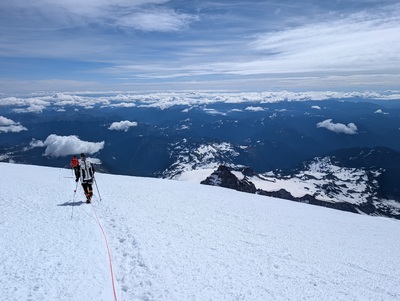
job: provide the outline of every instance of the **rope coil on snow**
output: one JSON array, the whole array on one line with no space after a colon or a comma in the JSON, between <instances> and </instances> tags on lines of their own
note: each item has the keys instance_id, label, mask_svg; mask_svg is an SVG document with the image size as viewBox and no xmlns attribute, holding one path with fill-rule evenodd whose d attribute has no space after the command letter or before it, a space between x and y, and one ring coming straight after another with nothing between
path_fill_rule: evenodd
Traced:
<instances>
[{"instance_id":1,"label":"rope coil on snow","mask_svg":"<svg viewBox=\"0 0 400 301\"><path fill-rule=\"evenodd\" d=\"M117 297L115 286L114 276L111 255L107 238L104 230L101 224L98 216L94 207L92 203L91 202L91 206L95 215L96 219L96 221L101 230L102 233L106 244L109 262L110 271L111 275L112 285L114 297L114 300L116 301L118 300Z\"/></svg>"}]
</instances>

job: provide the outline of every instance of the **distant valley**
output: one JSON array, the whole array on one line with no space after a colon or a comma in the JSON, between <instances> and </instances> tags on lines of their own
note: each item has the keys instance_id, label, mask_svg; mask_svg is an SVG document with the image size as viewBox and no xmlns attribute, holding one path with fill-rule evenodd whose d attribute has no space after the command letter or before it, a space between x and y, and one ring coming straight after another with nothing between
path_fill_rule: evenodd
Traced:
<instances>
[{"instance_id":1,"label":"distant valley","mask_svg":"<svg viewBox=\"0 0 400 301\"><path fill-rule=\"evenodd\" d=\"M258 175L266 174L299 176L299 171L316 158L328 158L337 166L376 172L376 184L373 192L376 199L400 201L398 180L400 176L400 97L358 97L313 99L309 97L293 100L288 99L272 100L260 94L259 99L253 94L228 95L206 94L197 95L192 93L180 95L149 95L145 96L113 95L71 95L57 94L44 97L5 98L0 101L0 148L0 161L59 167L68 167L70 157L74 152L76 143L85 142L86 150L96 162L99 171L118 174L179 179L197 170L210 170L208 176L221 165L237 170L248 168Z\"/></svg>"}]
</instances>

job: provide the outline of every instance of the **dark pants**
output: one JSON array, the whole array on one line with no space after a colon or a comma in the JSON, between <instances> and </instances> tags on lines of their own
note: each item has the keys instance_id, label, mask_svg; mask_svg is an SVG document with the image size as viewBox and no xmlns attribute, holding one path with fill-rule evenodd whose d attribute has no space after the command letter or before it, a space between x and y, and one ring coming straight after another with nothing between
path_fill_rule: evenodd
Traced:
<instances>
[{"instance_id":1,"label":"dark pants","mask_svg":"<svg viewBox=\"0 0 400 301\"><path fill-rule=\"evenodd\" d=\"M76 180L77 179L80 177L79 170L79 166L73 168Z\"/></svg>"},{"instance_id":2,"label":"dark pants","mask_svg":"<svg viewBox=\"0 0 400 301\"><path fill-rule=\"evenodd\" d=\"M90 182L88 181L84 181L83 183L82 181L82 186L84 190L85 194L88 200L89 199L91 198L93 194L92 184L91 180Z\"/></svg>"}]
</instances>

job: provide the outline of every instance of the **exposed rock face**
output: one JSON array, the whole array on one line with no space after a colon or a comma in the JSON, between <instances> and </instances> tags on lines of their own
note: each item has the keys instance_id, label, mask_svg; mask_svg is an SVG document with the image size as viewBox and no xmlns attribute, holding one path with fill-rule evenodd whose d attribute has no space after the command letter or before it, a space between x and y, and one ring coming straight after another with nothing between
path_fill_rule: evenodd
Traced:
<instances>
[{"instance_id":1,"label":"exposed rock face","mask_svg":"<svg viewBox=\"0 0 400 301\"><path fill-rule=\"evenodd\" d=\"M219 166L219 168L203 181L200 183L207 185L218 186L232 189L244 192L252 193L256 193L257 189L253 183L245 179L240 180L225 166Z\"/></svg>"},{"instance_id":2,"label":"exposed rock face","mask_svg":"<svg viewBox=\"0 0 400 301\"><path fill-rule=\"evenodd\" d=\"M220 166L217 170L212 173L207 179L201 182L201 184L218 186L245 192L252 193L316 205L349 212L366 214L371 215L381 215L400 219L400 214L396 207L391 207L387 204L380 202L376 195L377 184L373 174L368 172L364 174L360 173L360 170L355 170L356 178L347 180L345 185L334 173L337 169L329 173L323 174L320 169L314 171L319 176L324 184L318 184L314 186L318 189L298 197L293 196L290 192L283 188L269 191L262 189L257 189L255 185L251 182L251 179L264 180L272 183L293 178L297 181L301 178L307 183L316 179L313 175L305 174L310 177L304 177L304 174L284 175L274 175L275 179L270 176L268 178L259 176L249 168L242 169L238 172L232 173L228 167L224 166ZM356 197L351 196L351 190L348 186L354 185L353 181L364 187L365 191L353 191ZM235 174L239 174L243 175L243 179L239 179ZM362 194L363 198L359 198ZM365 174L369 175L366 178Z\"/></svg>"},{"instance_id":3,"label":"exposed rock face","mask_svg":"<svg viewBox=\"0 0 400 301\"><path fill-rule=\"evenodd\" d=\"M261 190L257 190L257 194L278 198L300 202L319 206L345 211L356 213L361 213L356 208L357 206L344 202L338 202L334 203L317 200L314 196L307 194L305 196L297 198L292 196L289 192L284 189L274 192L269 192Z\"/></svg>"}]
</instances>

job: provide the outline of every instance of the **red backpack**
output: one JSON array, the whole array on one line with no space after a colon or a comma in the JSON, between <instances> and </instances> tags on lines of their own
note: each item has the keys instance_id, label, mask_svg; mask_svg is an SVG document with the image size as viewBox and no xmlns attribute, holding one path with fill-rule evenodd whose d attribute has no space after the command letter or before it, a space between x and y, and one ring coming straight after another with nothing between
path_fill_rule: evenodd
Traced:
<instances>
[{"instance_id":1,"label":"red backpack","mask_svg":"<svg viewBox=\"0 0 400 301\"><path fill-rule=\"evenodd\" d=\"M70 165L72 168L76 168L79 164L79 161L75 155L71 160Z\"/></svg>"}]
</instances>

